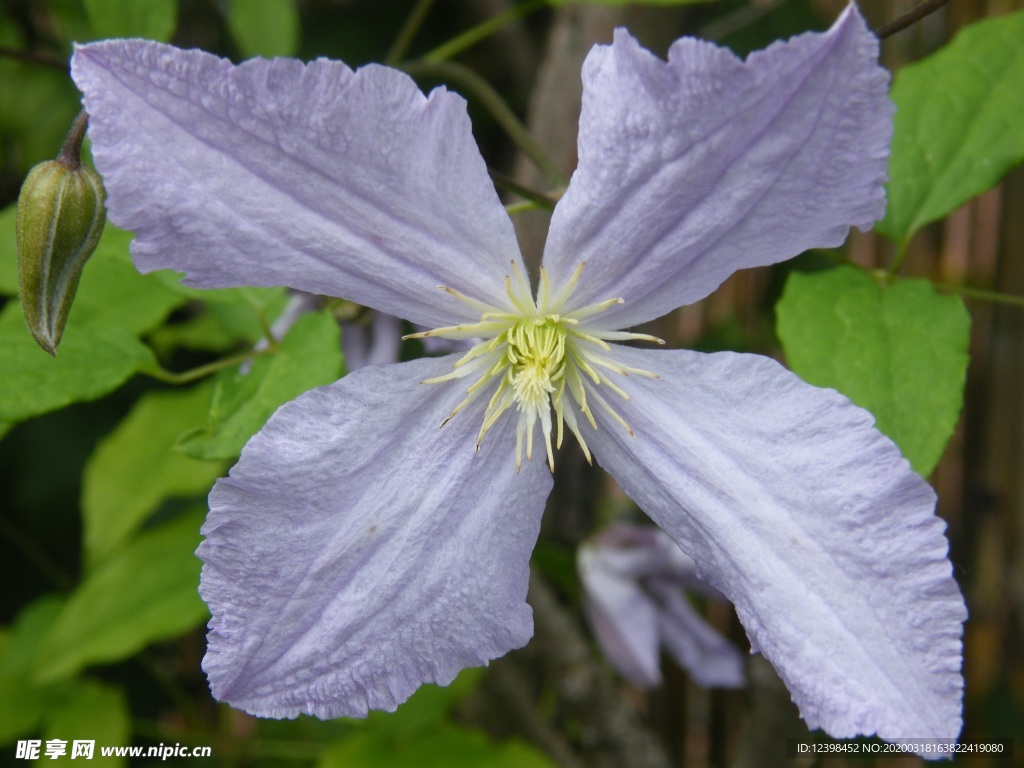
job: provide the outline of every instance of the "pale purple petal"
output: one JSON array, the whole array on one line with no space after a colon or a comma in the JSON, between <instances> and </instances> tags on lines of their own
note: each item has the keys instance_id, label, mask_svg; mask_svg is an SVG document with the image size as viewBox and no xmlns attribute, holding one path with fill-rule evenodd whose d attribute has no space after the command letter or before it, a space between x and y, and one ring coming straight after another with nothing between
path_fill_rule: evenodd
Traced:
<instances>
[{"instance_id":1,"label":"pale purple petal","mask_svg":"<svg viewBox=\"0 0 1024 768\"><path fill-rule=\"evenodd\" d=\"M603 566L623 576L636 579L657 577L671 581L677 585L716 597L721 597L717 590L696 577L696 566L692 558L681 551L676 543L661 529L648 525L633 525L621 523L608 526L592 539L587 547L598 552Z\"/></svg>"},{"instance_id":2,"label":"pale purple petal","mask_svg":"<svg viewBox=\"0 0 1024 768\"><path fill-rule=\"evenodd\" d=\"M480 315L438 288L444 286L505 307L504 278L520 257L512 225L499 200L472 137L464 99L439 87L426 98L406 74L373 64L354 73L342 63L327 61L253 60L237 66L209 54L141 41L114 40L76 48L71 74L84 93L96 165L105 179L110 220L136 234L132 255L143 272L166 267L188 271L188 284L204 287L235 285L285 285L316 293L342 297L433 327Z\"/></svg>"},{"instance_id":3,"label":"pale purple petal","mask_svg":"<svg viewBox=\"0 0 1024 768\"><path fill-rule=\"evenodd\" d=\"M481 409L469 408L442 428L438 425L464 395L459 387L417 383L452 369L453 357L363 368L332 385L314 390L279 409L260 433L249 442L229 477L219 482L210 497L211 511L198 554L205 560L200 591L212 611L208 653L203 663L215 696L255 715L290 718L304 712L323 718L365 715L368 709L393 709L424 682L449 683L462 668L484 664L527 642L532 633L532 613L526 602L529 557L537 538L541 513L553 480L543 461L526 462L516 475L512 418L495 424L477 455L474 449Z\"/></svg>"},{"instance_id":4,"label":"pale purple petal","mask_svg":"<svg viewBox=\"0 0 1024 768\"><path fill-rule=\"evenodd\" d=\"M624 677L640 687L649 688L661 685L659 650L659 622L657 608L641 588L637 580L621 573L607 559L609 552L598 547L585 545L580 548L577 561L578 569L584 589L584 606L589 623L602 650L610 662Z\"/></svg>"},{"instance_id":5,"label":"pale purple petal","mask_svg":"<svg viewBox=\"0 0 1024 768\"><path fill-rule=\"evenodd\" d=\"M706 687L738 688L745 684L744 660L738 649L705 621L691 605L675 583L666 579L653 579L646 584L647 591L657 598L660 609L658 613L661 643L695 682Z\"/></svg>"},{"instance_id":6,"label":"pale purple petal","mask_svg":"<svg viewBox=\"0 0 1024 768\"><path fill-rule=\"evenodd\" d=\"M645 50L623 30L617 31L612 45L595 47L583 65L584 97L579 140L579 165L554 215L543 260L556 286L569 279L581 260L587 263L572 308L619 296L626 302L601 315L609 328L635 325L706 296L735 270L785 260L809 248L838 246L853 224L865 230L884 213L884 183L893 109L887 97L888 74L877 65L878 43L852 5L826 34L808 33L751 55L745 62L707 42L685 38L672 45L667 64Z\"/></svg>"},{"instance_id":7,"label":"pale purple petal","mask_svg":"<svg viewBox=\"0 0 1024 768\"><path fill-rule=\"evenodd\" d=\"M611 419L602 418L596 431L585 425L584 435L598 461L614 476L626 492L696 560L700 574L731 599L754 647L773 662L811 728L821 727L837 738L876 733L887 740L903 737L956 740L961 728L961 634L966 612L949 563L943 522L934 514L935 494L899 454L895 445L874 428L871 416L834 391L811 387L770 359L752 355L645 351L618 347L615 358L628 365L660 374L656 380L633 375L620 381L633 400L616 405L635 433L635 439Z\"/></svg>"}]
</instances>

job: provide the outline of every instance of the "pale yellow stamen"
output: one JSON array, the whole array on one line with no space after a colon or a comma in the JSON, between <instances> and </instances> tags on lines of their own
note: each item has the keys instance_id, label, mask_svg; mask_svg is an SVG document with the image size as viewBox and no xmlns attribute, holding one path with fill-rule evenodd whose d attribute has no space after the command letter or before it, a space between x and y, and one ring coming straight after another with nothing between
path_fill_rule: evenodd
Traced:
<instances>
[{"instance_id":1,"label":"pale yellow stamen","mask_svg":"<svg viewBox=\"0 0 1024 768\"><path fill-rule=\"evenodd\" d=\"M564 310L580 279L584 266L581 262L568 282L553 296L547 271L541 267L537 299L533 299L527 281L514 262L504 284L509 308L499 309L446 286L443 290L480 313L480 320L413 334L404 338L443 337L453 339L483 338L455 363L451 372L422 382L430 384L476 376L465 397L445 419L442 426L475 401L490 383L498 381L487 405L476 443L477 448L500 417L514 407L517 413L516 440L516 466L519 471L525 449L526 460L532 460L535 429L540 422L548 464L554 470L554 448L561 446L565 424L580 444L589 463L592 456L578 425L575 410L584 416L593 429L598 427L589 403L596 403L632 436L634 431L598 390L602 387L628 403L629 393L609 378L608 372L624 377L634 374L657 379L657 375L616 362L609 341L645 340L664 344L662 340L650 335L603 329L585 321L622 302L618 297L576 309Z\"/></svg>"}]
</instances>

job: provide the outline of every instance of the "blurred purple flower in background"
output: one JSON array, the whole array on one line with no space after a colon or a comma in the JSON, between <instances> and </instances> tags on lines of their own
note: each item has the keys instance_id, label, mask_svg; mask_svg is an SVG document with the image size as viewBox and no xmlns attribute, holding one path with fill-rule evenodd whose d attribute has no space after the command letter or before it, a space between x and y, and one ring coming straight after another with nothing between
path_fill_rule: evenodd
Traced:
<instances>
[{"instance_id":1,"label":"blurred purple flower in background","mask_svg":"<svg viewBox=\"0 0 1024 768\"><path fill-rule=\"evenodd\" d=\"M341 338L346 370L353 371L368 365L392 364L399 362L401 338L401 320L395 316L379 312L372 312L368 323L343 322Z\"/></svg>"},{"instance_id":2,"label":"blurred purple flower in background","mask_svg":"<svg viewBox=\"0 0 1024 768\"><path fill-rule=\"evenodd\" d=\"M578 570L583 587L587 618L601 649L612 664L623 676L640 687L651 688L662 684L659 659L661 648L670 654L695 682L707 687L739 688L745 681L743 657L737 648L710 626L690 604L682 592L684 588L723 600L719 592L697 578L695 562L683 553L664 531L647 526L617 524L603 530L580 547L577 558Z\"/></svg>"},{"instance_id":3,"label":"blurred purple flower in background","mask_svg":"<svg viewBox=\"0 0 1024 768\"><path fill-rule=\"evenodd\" d=\"M205 667L215 696L257 715L334 717L396 707L424 682L448 683L464 667L483 664L529 641L528 567L564 426L695 562L701 576L732 600L753 647L774 663L809 725L839 736L956 738L961 729L961 625L965 615L932 492L863 411L835 392L811 387L770 359L753 355L636 349L617 342L651 338L623 330L705 297L735 270L782 261L812 247L838 247L852 224L866 230L881 214L892 109L874 38L852 6L827 33L803 35L742 59L694 38L678 40L661 62L622 30L586 58L577 170L552 219L536 293L530 288L512 227L473 140L464 100L440 87L425 97L402 72L370 64L356 72L334 61L253 60L237 67L207 54L139 41L107 41L78 48L72 73L85 94L95 161L106 182L110 220L136 234L132 252L139 269L184 269L192 286L281 285L344 298L431 328L427 338L482 339L465 354L360 369L279 409L210 496L201 591L212 612ZM533 455L538 431L548 462Z\"/></svg>"}]
</instances>

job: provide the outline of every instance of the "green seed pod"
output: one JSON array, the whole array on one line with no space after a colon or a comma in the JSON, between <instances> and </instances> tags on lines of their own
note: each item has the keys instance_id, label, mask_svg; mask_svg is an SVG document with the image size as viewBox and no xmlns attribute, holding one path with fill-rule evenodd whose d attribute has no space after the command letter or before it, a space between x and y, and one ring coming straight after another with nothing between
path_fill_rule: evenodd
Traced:
<instances>
[{"instance_id":1,"label":"green seed pod","mask_svg":"<svg viewBox=\"0 0 1024 768\"><path fill-rule=\"evenodd\" d=\"M24 182L19 196L16 223L20 291L23 310L29 329L39 345L54 356L64 330L84 265L97 246L105 223L105 191L100 177L95 171L62 153L60 158L42 163L33 168Z\"/></svg>"}]
</instances>

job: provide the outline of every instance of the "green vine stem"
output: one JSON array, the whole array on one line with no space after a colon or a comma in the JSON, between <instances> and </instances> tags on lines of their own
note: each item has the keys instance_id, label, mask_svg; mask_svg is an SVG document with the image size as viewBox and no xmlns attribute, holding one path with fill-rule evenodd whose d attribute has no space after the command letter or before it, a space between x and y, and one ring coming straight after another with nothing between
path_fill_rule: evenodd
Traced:
<instances>
[{"instance_id":1,"label":"green vine stem","mask_svg":"<svg viewBox=\"0 0 1024 768\"><path fill-rule=\"evenodd\" d=\"M938 281L925 277L935 289L948 292L967 297L986 301L1024 308L1024 297L972 286L947 283ZM889 270L865 268L844 260L842 263L857 267L865 271L878 282L884 285L891 284L894 280L914 278L903 278L894 274Z\"/></svg>"},{"instance_id":2,"label":"green vine stem","mask_svg":"<svg viewBox=\"0 0 1024 768\"><path fill-rule=\"evenodd\" d=\"M432 78L455 84L474 96L492 116L521 151L530 159L555 187L565 187L567 182L558 167L542 148L503 99L487 81L468 68L455 62L445 61L432 62L419 61L403 64L400 68L415 78Z\"/></svg>"},{"instance_id":3,"label":"green vine stem","mask_svg":"<svg viewBox=\"0 0 1024 768\"><path fill-rule=\"evenodd\" d=\"M888 274L892 277L895 277L901 268L906 258L909 241L899 243L897 252L895 257L887 270Z\"/></svg>"},{"instance_id":4,"label":"green vine stem","mask_svg":"<svg viewBox=\"0 0 1024 768\"><path fill-rule=\"evenodd\" d=\"M540 205L530 200L526 200L506 205L505 208L506 212L510 217L525 212L545 209Z\"/></svg>"},{"instance_id":5,"label":"green vine stem","mask_svg":"<svg viewBox=\"0 0 1024 768\"><path fill-rule=\"evenodd\" d=\"M997 303L1024 308L1024 297L976 287L943 283L935 281L930 281L936 289L943 290L967 297Z\"/></svg>"},{"instance_id":6,"label":"green vine stem","mask_svg":"<svg viewBox=\"0 0 1024 768\"><path fill-rule=\"evenodd\" d=\"M514 194L524 198L526 207L521 208L522 210L541 209L552 211L564 190L560 189L550 193L545 193L534 190L519 183L510 177L493 169L488 169L489 175L497 188ZM516 203L510 207L522 206L525 203ZM509 210L510 206L506 206L506 210Z\"/></svg>"},{"instance_id":7,"label":"green vine stem","mask_svg":"<svg viewBox=\"0 0 1024 768\"><path fill-rule=\"evenodd\" d=\"M521 4L515 5L503 12L494 16L464 32L424 55L421 60L431 63L436 63L450 59L498 31L507 24L525 17L546 5L545 0L529 0Z\"/></svg>"},{"instance_id":8,"label":"green vine stem","mask_svg":"<svg viewBox=\"0 0 1024 768\"><path fill-rule=\"evenodd\" d=\"M404 58L409 46L422 25L433 5L435 0L419 0L406 19L385 58L383 63L390 66L395 66Z\"/></svg>"},{"instance_id":9,"label":"green vine stem","mask_svg":"<svg viewBox=\"0 0 1024 768\"><path fill-rule=\"evenodd\" d=\"M277 350L273 347L268 347L261 350L250 351L212 362L180 373L166 370L157 363L141 371L143 373L159 381L176 385L183 385L206 377L224 369L239 365L260 356L272 354Z\"/></svg>"},{"instance_id":10,"label":"green vine stem","mask_svg":"<svg viewBox=\"0 0 1024 768\"><path fill-rule=\"evenodd\" d=\"M937 281L930 278L922 278L928 280L935 289L975 299L1024 308L1024 296L1020 296L967 285L959 285ZM880 269L867 267L854 263L835 251L821 251L836 263L854 267L865 272L881 285L888 285L897 280L908 279L895 274L892 268L886 269Z\"/></svg>"}]
</instances>

